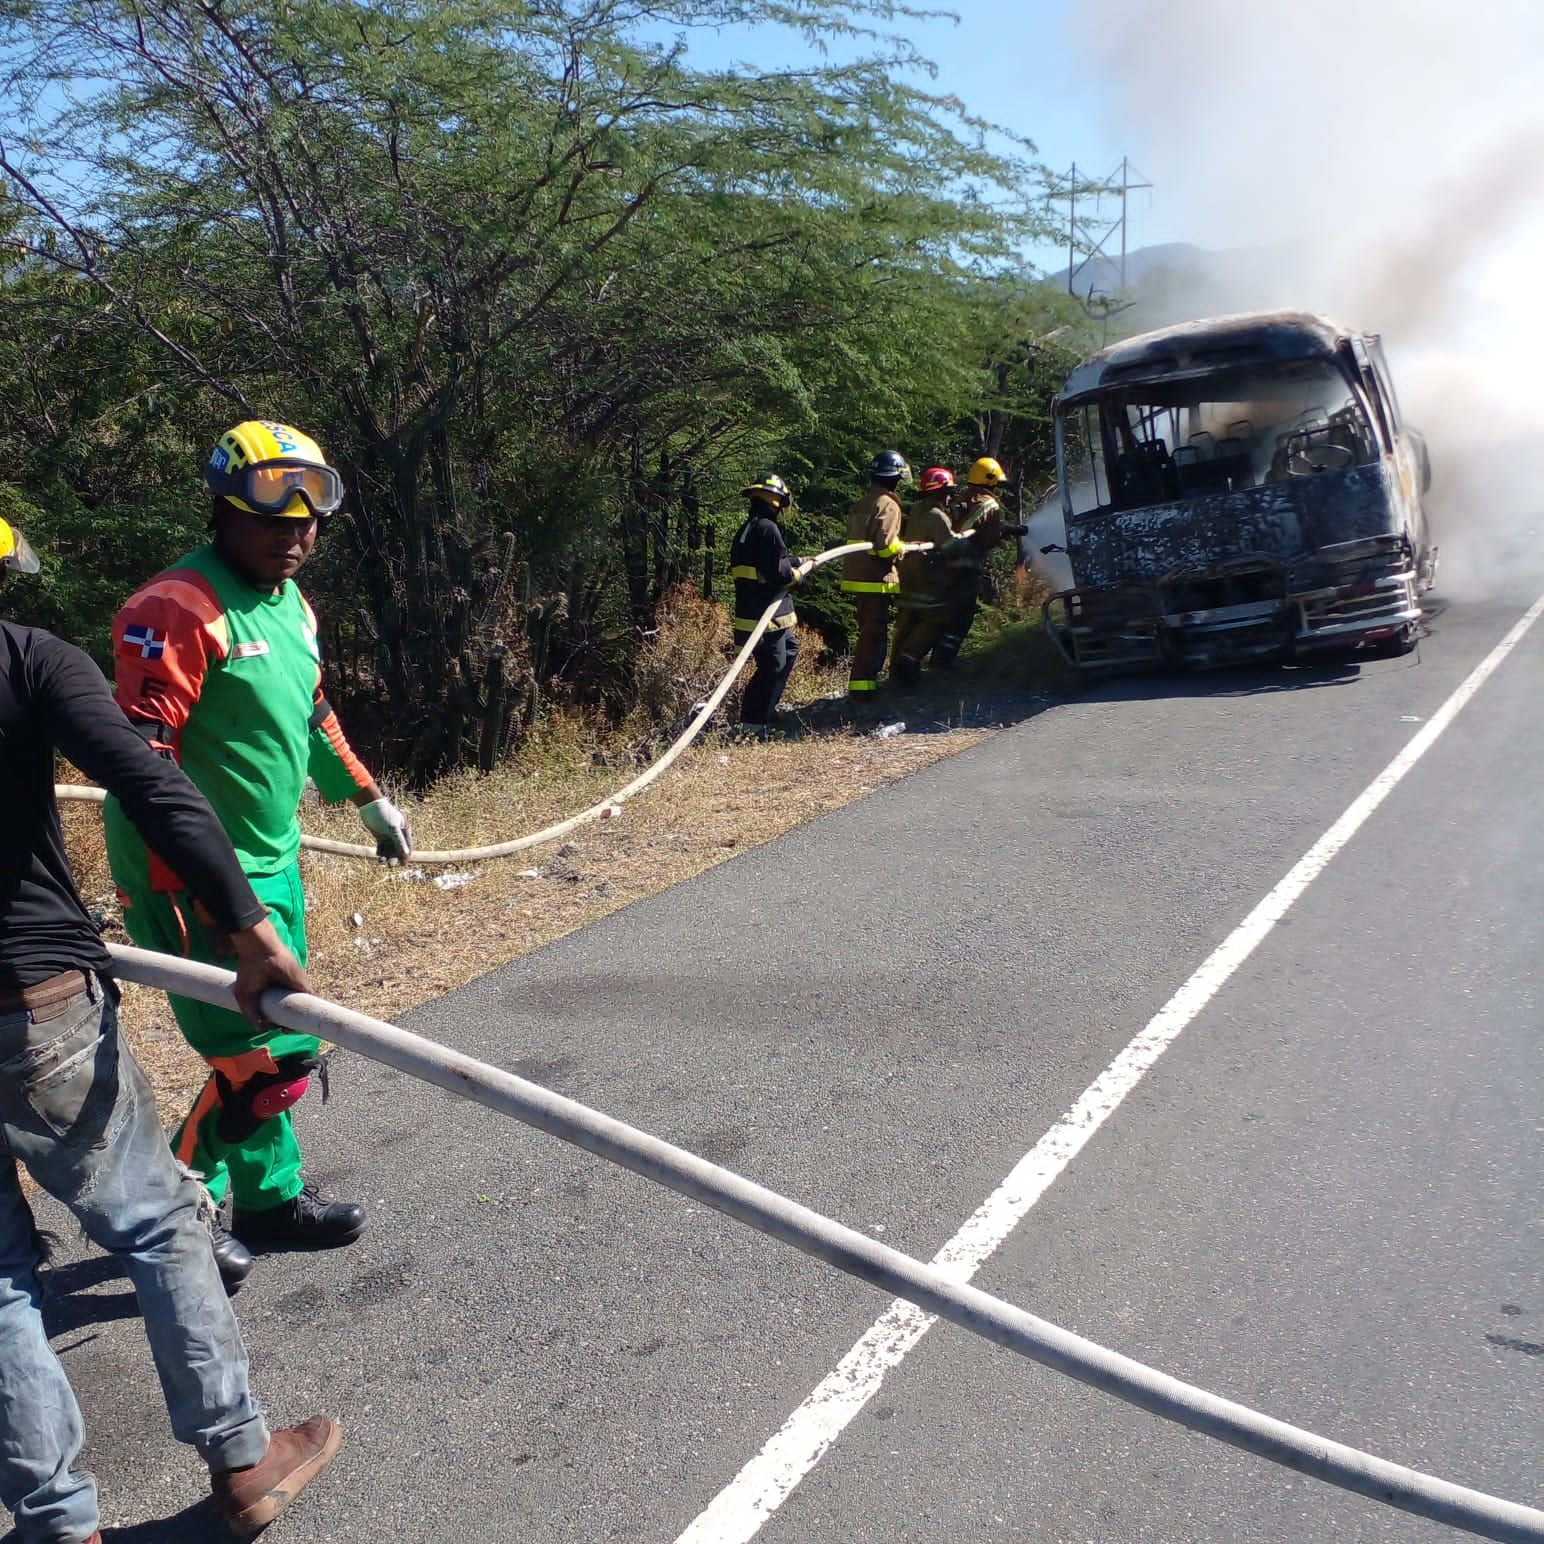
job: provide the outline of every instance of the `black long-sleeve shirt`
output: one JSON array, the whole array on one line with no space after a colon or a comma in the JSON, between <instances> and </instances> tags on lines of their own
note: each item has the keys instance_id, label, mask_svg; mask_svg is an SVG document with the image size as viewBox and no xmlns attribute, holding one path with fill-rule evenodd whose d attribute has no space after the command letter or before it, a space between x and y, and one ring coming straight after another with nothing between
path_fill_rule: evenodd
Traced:
<instances>
[{"instance_id":1,"label":"black long-sleeve shirt","mask_svg":"<svg viewBox=\"0 0 1544 1544\"><path fill-rule=\"evenodd\" d=\"M734 632L753 632L763 610L793 581L793 565L780 524L763 511L759 503L753 503L749 513L731 543L731 576L735 582L735 606L732 625ZM797 619L792 598L785 593L770 626L771 631L792 627Z\"/></svg>"},{"instance_id":2,"label":"black long-sleeve shirt","mask_svg":"<svg viewBox=\"0 0 1544 1544\"><path fill-rule=\"evenodd\" d=\"M68 863L53 792L55 749L116 796L147 843L171 864L218 925L230 932L257 924L267 914L241 870L232 845L206 801L175 764L157 755L124 718L99 670L81 650L42 630L0 621L0 990L31 985L70 969L109 971L111 960L79 898Z\"/></svg>"}]
</instances>

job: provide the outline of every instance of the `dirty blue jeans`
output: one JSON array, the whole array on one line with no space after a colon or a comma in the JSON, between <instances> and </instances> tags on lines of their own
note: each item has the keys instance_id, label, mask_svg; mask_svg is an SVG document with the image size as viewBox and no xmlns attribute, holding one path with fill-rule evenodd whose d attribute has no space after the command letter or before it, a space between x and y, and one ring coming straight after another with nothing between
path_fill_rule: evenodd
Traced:
<instances>
[{"instance_id":1,"label":"dirty blue jeans","mask_svg":"<svg viewBox=\"0 0 1544 1544\"><path fill-rule=\"evenodd\" d=\"M267 1450L268 1430L248 1383L248 1359L213 1257L199 1185L175 1164L158 1119L151 1090L129 1047L119 1041L114 990L89 976L87 990L45 1010L0 1012L0 1320L0 1500L14 1513L18 1539L28 1544L78 1544L98 1527L96 1482L76 1466L84 1434L79 1407L44 1331L37 1274L38 1254L31 1214L18 1180L17 1163L25 1165L39 1185L72 1211L92 1242L120 1259L132 1279L175 1436L194 1445L214 1472L256 1464Z\"/></svg>"}]
</instances>

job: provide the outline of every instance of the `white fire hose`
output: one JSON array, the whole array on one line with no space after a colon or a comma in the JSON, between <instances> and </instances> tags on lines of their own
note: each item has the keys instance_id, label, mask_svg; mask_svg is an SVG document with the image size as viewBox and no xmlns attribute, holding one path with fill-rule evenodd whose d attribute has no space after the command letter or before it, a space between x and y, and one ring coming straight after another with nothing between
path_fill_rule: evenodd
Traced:
<instances>
[{"instance_id":1,"label":"white fire hose","mask_svg":"<svg viewBox=\"0 0 1544 1544\"><path fill-rule=\"evenodd\" d=\"M1067 1331L969 1285L955 1273L919 1261L717 1165L533 1083L409 1032L314 996L271 989L263 997L263 1011L272 1022L334 1043L548 1133L704 1204L998 1345L1154 1414L1309 1476L1447 1526L1507 1544L1544 1544L1544 1512L1458 1485L1324 1438L1210 1393ZM118 977L228 1008L235 1008L230 971L128 947L110 946Z\"/></svg>"}]
</instances>

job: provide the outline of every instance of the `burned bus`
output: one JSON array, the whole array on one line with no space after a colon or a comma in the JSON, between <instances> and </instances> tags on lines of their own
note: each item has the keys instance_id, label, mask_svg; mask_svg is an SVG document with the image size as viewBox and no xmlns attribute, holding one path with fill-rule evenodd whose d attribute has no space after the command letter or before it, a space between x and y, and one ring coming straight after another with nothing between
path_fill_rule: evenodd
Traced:
<instances>
[{"instance_id":1,"label":"burned bus","mask_svg":"<svg viewBox=\"0 0 1544 1544\"><path fill-rule=\"evenodd\" d=\"M1331 649L1404 653L1419 635L1421 595L1433 582L1437 557L1421 501L1431 479L1424 440L1403 424L1380 340L1303 313L1268 313L1193 322L1130 338L1091 357L1072 372L1055 406L1058 477L1070 581L1045 603L1047 630L1071 665L1086 669L1156 664L1195 666L1306 656Z\"/></svg>"}]
</instances>

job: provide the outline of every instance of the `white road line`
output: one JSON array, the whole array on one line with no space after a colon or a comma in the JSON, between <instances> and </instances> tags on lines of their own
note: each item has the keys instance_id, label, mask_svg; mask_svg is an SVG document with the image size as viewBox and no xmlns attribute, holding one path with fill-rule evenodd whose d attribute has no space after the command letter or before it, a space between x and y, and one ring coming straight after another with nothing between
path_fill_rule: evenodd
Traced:
<instances>
[{"instance_id":1,"label":"white road line","mask_svg":"<svg viewBox=\"0 0 1544 1544\"><path fill-rule=\"evenodd\" d=\"M1543 594L1341 816L1218 947L1044 1136L931 1262L963 1282L971 1279L1138 1083L1417 762L1544 613ZM896 1300L760 1451L676 1540L676 1544L746 1544L810 1471L879 1388L887 1372L900 1363L936 1320L905 1300Z\"/></svg>"}]
</instances>

